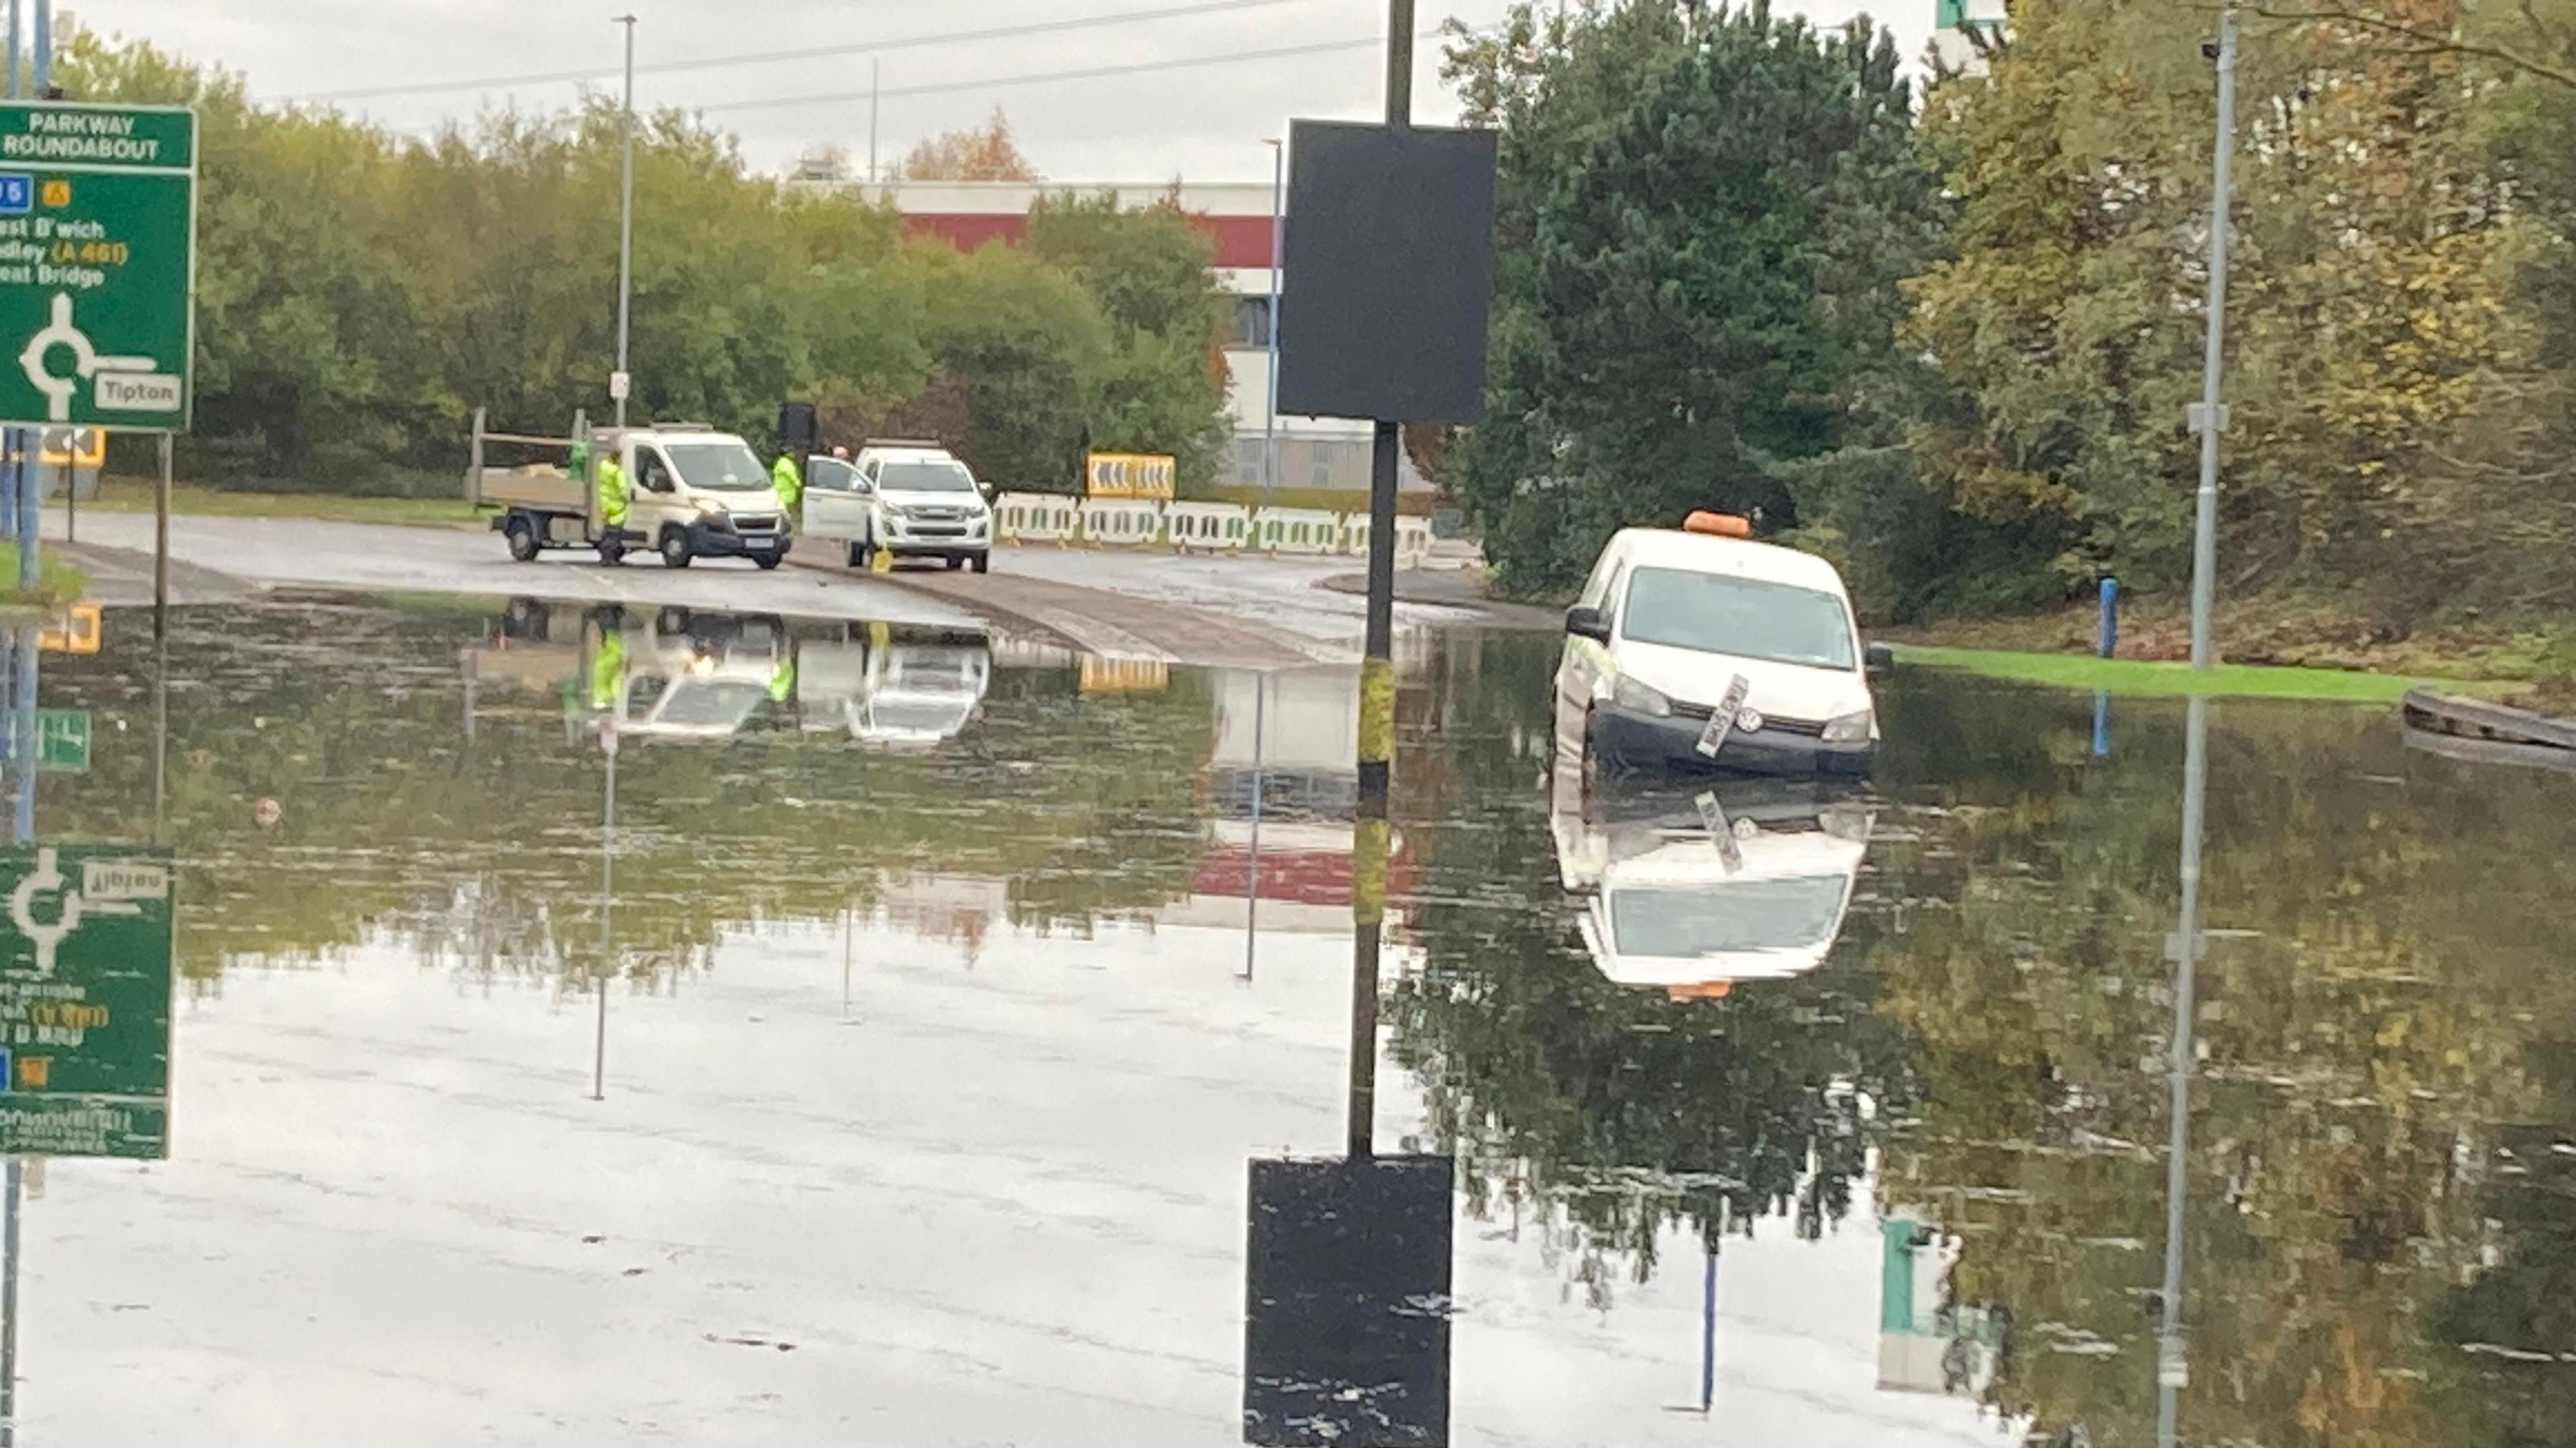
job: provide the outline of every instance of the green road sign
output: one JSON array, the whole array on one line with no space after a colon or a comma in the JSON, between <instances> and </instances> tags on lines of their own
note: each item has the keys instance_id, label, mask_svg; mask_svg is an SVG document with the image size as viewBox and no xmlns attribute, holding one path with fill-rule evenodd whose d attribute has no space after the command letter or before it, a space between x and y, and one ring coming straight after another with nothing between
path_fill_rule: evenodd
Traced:
<instances>
[{"instance_id":1,"label":"green road sign","mask_svg":"<svg viewBox=\"0 0 2576 1448\"><path fill-rule=\"evenodd\" d=\"M141 430L182 429L189 414L195 205L196 117L186 109L11 101L0 105L0 423L90 425Z\"/></svg>"},{"instance_id":2,"label":"green road sign","mask_svg":"<svg viewBox=\"0 0 2576 1448\"><path fill-rule=\"evenodd\" d=\"M172 993L172 858L167 850L111 844L0 849L0 894L7 911L0 923L0 1154L159 1158L167 1155L167 1093Z\"/></svg>"},{"instance_id":3,"label":"green road sign","mask_svg":"<svg viewBox=\"0 0 2576 1448\"><path fill-rule=\"evenodd\" d=\"M39 769L50 771L85 773L89 767L91 747L91 716L86 709L39 709L37 713Z\"/></svg>"}]
</instances>

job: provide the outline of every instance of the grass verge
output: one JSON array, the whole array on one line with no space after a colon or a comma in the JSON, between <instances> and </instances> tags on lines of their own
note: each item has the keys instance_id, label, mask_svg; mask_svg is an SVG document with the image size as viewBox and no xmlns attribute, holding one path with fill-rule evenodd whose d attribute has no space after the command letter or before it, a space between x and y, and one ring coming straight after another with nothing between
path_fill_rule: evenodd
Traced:
<instances>
[{"instance_id":1,"label":"grass verge","mask_svg":"<svg viewBox=\"0 0 2576 1448\"><path fill-rule=\"evenodd\" d=\"M2097 658L2092 656L1958 648L1904 643L1893 645L1901 663L1965 670L1992 677L2077 689L2136 695L2207 695L2373 703L2394 703L2407 689L2428 681L2400 675L2296 666L2220 664L2204 675L2193 670L2188 663ZM2440 687L2464 694L2492 696L2508 692L2514 685L2495 681L2439 680Z\"/></svg>"},{"instance_id":2,"label":"grass verge","mask_svg":"<svg viewBox=\"0 0 2576 1448\"><path fill-rule=\"evenodd\" d=\"M324 493L247 491L178 484L173 487L172 508L174 514L235 517L267 517L459 527L479 524L483 516L460 497L432 498L358 496ZM82 512L150 513L153 509L153 486L147 479L111 478L98 497L79 504Z\"/></svg>"},{"instance_id":3,"label":"grass verge","mask_svg":"<svg viewBox=\"0 0 2576 1448\"><path fill-rule=\"evenodd\" d=\"M0 609L57 611L82 598L88 590L90 580L84 570L51 554L39 554L39 583L32 593L18 588L18 549L15 541L0 541Z\"/></svg>"}]
</instances>

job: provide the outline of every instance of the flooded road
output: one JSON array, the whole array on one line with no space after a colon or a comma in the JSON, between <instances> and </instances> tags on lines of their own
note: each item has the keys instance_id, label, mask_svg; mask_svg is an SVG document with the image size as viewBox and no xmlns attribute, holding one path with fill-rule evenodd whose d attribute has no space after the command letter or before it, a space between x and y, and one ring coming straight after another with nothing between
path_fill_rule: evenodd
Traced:
<instances>
[{"instance_id":1,"label":"flooded road","mask_svg":"<svg viewBox=\"0 0 2576 1448\"><path fill-rule=\"evenodd\" d=\"M1388 1161L1445 1164L1370 1203L1333 1252L1298 1251L1294 1164L1341 1151L1351 994L1353 671L1222 672L1082 656L965 628L552 605L336 601L175 610L165 666L143 613L112 612L99 656L44 659L43 705L89 712L88 771L39 776L42 839L171 840L182 901L170 1160L52 1162L24 1207L21 1442L1219 1444L1260 1443L2102 1445L2183 1443L2504 1445L2566 1442L2575 1411L2576 1167L2576 934L2564 915L2576 783L2411 755L2382 711L2231 701L2208 707L2208 813L2180 1211L2181 1314L2162 1345L2185 705L2059 694L1909 669L1879 690L1886 747L1868 790L1601 788L1550 770L1552 638L1446 633L1400 639L1395 824L1374 1109ZM1376 1368L1366 1390L1272 1414L1322 1362Z\"/></svg>"}]
</instances>

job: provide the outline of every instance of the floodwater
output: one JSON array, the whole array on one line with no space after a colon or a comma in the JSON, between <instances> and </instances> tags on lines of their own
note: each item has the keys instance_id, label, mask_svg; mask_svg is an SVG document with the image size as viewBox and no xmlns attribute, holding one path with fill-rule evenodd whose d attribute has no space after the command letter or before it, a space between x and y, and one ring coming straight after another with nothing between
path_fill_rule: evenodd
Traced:
<instances>
[{"instance_id":1,"label":"floodwater","mask_svg":"<svg viewBox=\"0 0 2576 1448\"><path fill-rule=\"evenodd\" d=\"M23 1208L20 1443L1357 1444L2543 1444L2576 1440L2576 938L2566 921L2576 782L2410 754L2386 711L2221 700L2206 710L2205 945L2180 1016L2175 991L2187 710L1905 671L1880 690L1887 749L1867 791L1597 789L1549 767L1550 639L1449 634L1405 639L1371 1170L1345 1165L1355 680L1335 669L1256 676L1076 657L974 632L548 606L315 601L176 611L165 661L142 613L111 613L101 655L45 657L42 704L90 713L88 770L40 776L42 839L170 840L182 871L170 1160L50 1162ZM2191 1070L2186 1118L2168 1109L2178 1017Z\"/></svg>"}]
</instances>

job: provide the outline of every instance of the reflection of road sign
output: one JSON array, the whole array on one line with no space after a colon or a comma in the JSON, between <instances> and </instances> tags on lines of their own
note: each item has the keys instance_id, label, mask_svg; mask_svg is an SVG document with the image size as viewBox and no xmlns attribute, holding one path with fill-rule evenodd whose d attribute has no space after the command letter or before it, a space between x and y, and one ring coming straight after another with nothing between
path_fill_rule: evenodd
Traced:
<instances>
[{"instance_id":1,"label":"reflection of road sign","mask_svg":"<svg viewBox=\"0 0 2576 1448\"><path fill-rule=\"evenodd\" d=\"M38 709L37 713L39 769L63 772L85 772L89 769L92 735L90 713L84 709Z\"/></svg>"},{"instance_id":2,"label":"reflection of road sign","mask_svg":"<svg viewBox=\"0 0 2576 1448\"><path fill-rule=\"evenodd\" d=\"M1078 686L1080 692L1159 691L1169 686L1169 663L1155 660L1110 658L1086 654L1080 660Z\"/></svg>"},{"instance_id":3,"label":"reflection of road sign","mask_svg":"<svg viewBox=\"0 0 2576 1448\"><path fill-rule=\"evenodd\" d=\"M196 119L187 109L19 102L0 104L0 164L25 167L28 175L0 174L0 422L77 423L137 429L178 428L187 422L191 343ZM12 207L11 183L32 183L36 208Z\"/></svg>"},{"instance_id":4,"label":"reflection of road sign","mask_svg":"<svg viewBox=\"0 0 2576 1448\"><path fill-rule=\"evenodd\" d=\"M102 628L101 606L94 602L77 602L43 623L39 633L39 646L43 651L84 654L94 654L100 651Z\"/></svg>"},{"instance_id":5,"label":"reflection of road sign","mask_svg":"<svg viewBox=\"0 0 2576 1448\"><path fill-rule=\"evenodd\" d=\"M0 1077L0 1155L74 1155L158 1158L167 1153L167 1092L172 976L172 875L168 851L104 845L19 848L0 852L0 894L8 913L0 925L0 1040L9 1060Z\"/></svg>"}]
</instances>

